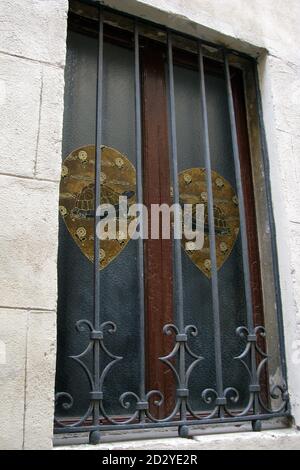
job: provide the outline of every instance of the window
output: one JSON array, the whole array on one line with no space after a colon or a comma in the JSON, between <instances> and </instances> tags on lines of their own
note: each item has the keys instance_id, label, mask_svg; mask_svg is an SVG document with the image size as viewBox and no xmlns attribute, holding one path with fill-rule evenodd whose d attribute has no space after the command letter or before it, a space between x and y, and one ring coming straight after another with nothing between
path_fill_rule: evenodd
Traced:
<instances>
[{"instance_id":1,"label":"window","mask_svg":"<svg viewBox=\"0 0 300 470\"><path fill-rule=\"evenodd\" d=\"M280 312L280 298L276 298L276 255L265 229L272 223L272 213L268 209L269 187L260 168L267 163L260 139L255 82L255 61L233 51L106 9L83 4L75 2L70 10L66 78L63 156L60 202L58 341L55 433L89 431L91 442L97 441L101 430L141 428L157 426L178 426L180 436L186 436L189 426L209 423L252 421L254 429L259 429L261 420L287 414L288 409ZM118 236L112 240L99 240L95 231L102 215L94 212L101 202L116 206L121 195L130 208L135 202L144 203L148 210L150 228L153 221L152 205L191 204L194 224L194 204L203 205L204 244L201 249L194 249L185 231L183 240L163 237L131 240L128 234L120 234L120 208L116 213ZM278 322L273 310L277 301ZM263 300L274 298L273 306ZM266 329L271 331L271 339L266 338ZM128 216L125 229L132 220ZM251 111L246 106L250 99Z\"/></svg>"}]
</instances>

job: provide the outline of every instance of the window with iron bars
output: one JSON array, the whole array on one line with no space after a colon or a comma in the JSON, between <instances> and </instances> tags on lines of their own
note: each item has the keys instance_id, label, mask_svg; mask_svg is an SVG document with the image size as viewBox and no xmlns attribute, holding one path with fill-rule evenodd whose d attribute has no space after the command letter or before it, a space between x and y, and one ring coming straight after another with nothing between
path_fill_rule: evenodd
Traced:
<instances>
[{"instance_id":1,"label":"window with iron bars","mask_svg":"<svg viewBox=\"0 0 300 470\"><path fill-rule=\"evenodd\" d=\"M96 2L70 1L67 51L62 178L60 192L59 282L55 434L89 432L91 443L99 442L101 431L177 427L180 436L187 437L190 427L204 424L251 422L254 430L260 430L262 421L289 414L280 294L266 144L264 134L256 60L236 51L101 6ZM103 201L115 204L119 196L144 206L201 203L204 211L204 241L201 250L191 250L188 240L155 238L130 240L127 236L103 242L96 231L102 215L96 210Z\"/></svg>"}]
</instances>

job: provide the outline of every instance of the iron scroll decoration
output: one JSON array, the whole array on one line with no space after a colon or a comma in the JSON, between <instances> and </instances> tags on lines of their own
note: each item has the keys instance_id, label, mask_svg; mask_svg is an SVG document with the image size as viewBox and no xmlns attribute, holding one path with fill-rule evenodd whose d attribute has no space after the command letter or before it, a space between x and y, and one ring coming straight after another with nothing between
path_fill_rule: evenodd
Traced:
<instances>
[{"instance_id":1,"label":"iron scroll decoration","mask_svg":"<svg viewBox=\"0 0 300 470\"><path fill-rule=\"evenodd\" d=\"M120 395L119 401L124 410L134 409L130 416L117 420L108 414L104 406L104 382L116 364L123 360L122 356L114 355L105 345L105 336L116 334L117 326L114 322L104 322L97 331L89 320L83 319L76 322L76 328L79 333L85 331L89 332L89 340L85 350L80 354L70 358L84 370L90 385L90 402L85 414L70 424L59 418L55 417L55 433L90 431L90 440L98 439L97 431L113 429L120 425L124 429L134 426L140 427L153 426L178 426L180 435L185 438L188 434L188 424L201 424L230 421L242 422L252 420L253 430L259 430L261 420L287 412L289 399L285 383L273 386L269 394L272 399L279 403L275 411L265 399L261 384L262 374L267 365L268 355L261 349L261 340L266 335L264 327L258 326L252 331L243 326L237 328L236 334L245 344L244 351L234 359L240 362L247 372L249 383L249 395L247 405L241 410L236 407L240 398L239 391L234 387L227 387L220 393L216 389L208 388L201 392L202 401L211 407L208 414L199 413L192 408L189 398L189 383L196 366L205 358L191 349L190 338L198 335L198 329L193 325L186 325L182 331L174 324L165 324L163 331L165 335L173 338L173 347L169 354L159 358L172 372L176 385L176 398L173 410L164 419L158 419L151 413L150 400L157 407L161 407L166 397L158 390L152 390L141 396L128 390ZM95 170L95 147L85 146L73 151L63 162L60 190L60 213L73 239L84 255L93 263L94 174ZM239 228L238 201L233 189L227 181L216 172L212 172L212 179L214 186L215 205L214 209L217 262L218 270L229 256L238 235ZM115 204L119 195L127 196L129 205L134 203L136 199L135 169L126 157L114 149L102 146L101 184L101 200ZM179 173L180 203L206 203L205 169L193 168ZM129 241L126 237L121 245L118 240L101 241L100 265L98 269L104 269L113 261L126 246ZM107 357L107 364L100 375L100 386L96 387L93 374L84 359L91 353L99 352ZM206 276L211 277L206 244L203 253L187 254L191 260ZM56 406L66 410L71 410L74 403L72 396L66 392L57 392L55 399ZM95 406L99 407L101 418L97 427L91 422ZM188 417L184 420L178 418L178 414Z\"/></svg>"}]
</instances>

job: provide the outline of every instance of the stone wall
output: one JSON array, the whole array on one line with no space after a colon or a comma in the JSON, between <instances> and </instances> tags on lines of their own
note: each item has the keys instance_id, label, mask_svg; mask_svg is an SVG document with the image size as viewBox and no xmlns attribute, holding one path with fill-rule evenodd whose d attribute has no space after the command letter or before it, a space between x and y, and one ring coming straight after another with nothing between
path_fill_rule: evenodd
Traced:
<instances>
[{"instance_id":1,"label":"stone wall","mask_svg":"<svg viewBox=\"0 0 300 470\"><path fill-rule=\"evenodd\" d=\"M60 175L64 72L68 0L6 0L0 2L0 138L2 155L0 159L0 281L1 285L0 308L0 449L49 448L52 444L53 403L56 339L56 273L58 214L58 187ZM260 77L271 170L272 192L276 223L290 390L294 417L300 426L300 363L297 352L300 347L300 207L300 50L298 45L300 9L299 0L221 0L106 0L104 3L192 34L198 34L203 37L260 57Z\"/></svg>"},{"instance_id":2,"label":"stone wall","mask_svg":"<svg viewBox=\"0 0 300 470\"><path fill-rule=\"evenodd\" d=\"M67 0L6 0L0 2L0 145L2 156L0 160L0 282L1 286L0 307L0 338L2 351L0 365L0 449L49 448L52 444L53 412L53 393L55 364L57 275L58 187L60 177L63 106L64 71L66 36Z\"/></svg>"}]
</instances>

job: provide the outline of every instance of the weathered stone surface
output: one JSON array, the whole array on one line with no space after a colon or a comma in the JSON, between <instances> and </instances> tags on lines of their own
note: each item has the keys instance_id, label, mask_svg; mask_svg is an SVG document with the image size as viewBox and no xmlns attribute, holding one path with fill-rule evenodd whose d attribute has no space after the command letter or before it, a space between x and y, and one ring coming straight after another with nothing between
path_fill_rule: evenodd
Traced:
<instances>
[{"instance_id":1,"label":"weathered stone surface","mask_svg":"<svg viewBox=\"0 0 300 470\"><path fill-rule=\"evenodd\" d=\"M32 180L0 175L0 224L1 228L0 239L1 250L0 255L1 269L0 273L1 295L1 305L15 307L38 308L52 310L56 309L56 270L58 234L58 184L41 182Z\"/></svg>"},{"instance_id":2,"label":"weathered stone surface","mask_svg":"<svg viewBox=\"0 0 300 470\"><path fill-rule=\"evenodd\" d=\"M277 143L280 160L280 170L283 188L285 196L285 203L289 221L300 221L300 194L299 190L300 180L299 167L300 159L300 155L298 151L294 146L293 141L293 136L289 133L282 131L277 131Z\"/></svg>"},{"instance_id":3,"label":"weathered stone surface","mask_svg":"<svg viewBox=\"0 0 300 470\"><path fill-rule=\"evenodd\" d=\"M273 0L258 0L233 2L233 0L225 0L221 2L217 0L195 0L191 2L184 2L180 0L140 0L136 1L128 0L104 0L104 4L139 15L161 23L165 23L177 29L184 29L191 34L202 34L207 39L214 41L222 41L233 47L250 51L252 46L268 49L272 54L293 62L300 64L300 52L295 39L299 33L299 26L297 20L300 16L300 3L296 0L281 0L277 2L275 8Z\"/></svg>"},{"instance_id":4,"label":"weathered stone surface","mask_svg":"<svg viewBox=\"0 0 300 470\"><path fill-rule=\"evenodd\" d=\"M300 431L293 429L284 429L280 430L265 431L261 433L245 432L239 432L227 434L215 434L194 436L192 439L168 438L121 442L108 444L102 444L94 446L80 445L57 447L56 450L99 450L163 450L167 451L174 450L185 452L187 450L300 450Z\"/></svg>"},{"instance_id":5,"label":"weathered stone surface","mask_svg":"<svg viewBox=\"0 0 300 470\"><path fill-rule=\"evenodd\" d=\"M56 349L55 344L56 336L55 332L56 326L56 316L55 312L29 312L28 319L27 354L26 371L25 406L24 433L24 449L52 449L53 425L54 395L54 384Z\"/></svg>"},{"instance_id":6,"label":"weathered stone surface","mask_svg":"<svg viewBox=\"0 0 300 470\"><path fill-rule=\"evenodd\" d=\"M0 450L15 449L22 449L23 443L24 405L24 390L26 363L26 347L27 325L27 311L4 309L0 308L0 339L3 351L5 348L5 363L0 363L0 391L1 395L0 406Z\"/></svg>"},{"instance_id":7,"label":"weathered stone surface","mask_svg":"<svg viewBox=\"0 0 300 470\"><path fill-rule=\"evenodd\" d=\"M284 60L273 57L268 57L268 73L270 77L273 97L274 114L277 129L300 136L300 67L293 63L289 63Z\"/></svg>"},{"instance_id":8,"label":"weathered stone surface","mask_svg":"<svg viewBox=\"0 0 300 470\"><path fill-rule=\"evenodd\" d=\"M291 107L291 101L286 91L289 87L289 72L283 75L280 88L276 82L278 74L282 73L284 61L276 60L271 57L265 57L260 62L259 68L265 127L267 139L270 168L270 177L272 193L272 197L276 228L276 235L281 287L286 353L288 372L289 389L291 397L292 412L297 424L300 425L300 394L298 384L299 368L295 366L293 359L293 341L297 327L297 316L296 303L292 275L294 261L292 261L290 221L299 217L299 195L297 179L299 152L292 142L296 137L294 125L289 129L282 124L283 120L280 116L281 109L285 114L287 107ZM280 96L285 96L285 103Z\"/></svg>"},{"instance_id":9,"label":"weathered stone surface","mask_svg":"<svg viewBox=\"0 0 300 470\"><path fill-rule=\"evenodd\" d=\"M260 67L264 112L270 158L272 193L276 223L289 381L293 412L296 422L300 426L300 384L297 342L300 336L299 308L300 304L299 288L300 282L299 215L300 107L300 50L298 45L300 8L299 0L266 0L240 1L233 4L233 0L195 0L189 3L178 0L105 0L104 3L192 34L225 44L254 55L264 48L270 52L264 67ZM0 2L0 57L0 133L2 156L0 160L0 172L29 177L35 176L58 181L60 170L60 148L62 113L63 66L65 59L66 18L67 0L8 0ZM58 184L0 176L1 305L54 310L56 303L56 265ZM26 449L35 445L29 433L35 436L37 448L49 447L53 409L52 396L54 378L52 344L55 327L51 314L29 314L30 340L27 368L27 374ZM2 399L0 406L1 423L5 423L5 433L0 426L0 448L21 448L23 441L23 417L24 403L26 311L7 310L0 312L0 370ZM299 433L289 430L279 434L243 435L241 445L241 435L226 436L226 448L238 446L299 448ZM207 436L188 441L176 440L160 444L167 449L191 445L198 449L217 448L225 444L214 436ZM40 422L35 422L36 407L43 404L43 416L38 415ZM33 369L44 370L40 385ZM6 360L11 361L11 367L6 367ZM160 448L155 440L152 448ZM46 375L49 382L46 394Z\"/></svg>"},{"instance_id":10,"label":"weathered stone surface","mask_svg":"<svg viewBox=\"0 0 300 470\"><path fill-rule=\"evenodd\" d=\"M0 119L0 147L1 151L0 166L0 172L26 176L33 176L36 153L38 131L39 127L39 114L41 82L41 65L32 62L0 54L0 104L1 108Z\"/></svg>"},{"instance_id":11,"label":"weathered stone surface","mask_svg":"<svg viewBox=\"0 0 300 470\"><path fill-rule=\"evenodd\" d=\"M31 0L27 1L21 0L6 0L0 2L0 31L1 43L0 50L4 51L11 54L60 65L63 65L65 60L65 40L66 30L67 0Z\"/></svg>"},{"instance_id":12,"label":"weathered stone surface","mask_svg":"<svg viewBox=\"0 0 300 470\"><path fill-rule=\"evenodd\" d=\"M37 154L36 169L36 175L40 178L55 180L60 180L61 166L61 148L63 121L63 113L64 77L64 73L63 69L44 65L42 71L42 88L41 105L40 124Z\"/></svg>"},{"instance_id":13,"label":"weathered stone surface","mask_svg":"<svg viewBox=\"0 0 300 470\"><path fill-rule=\"evenodd\" d=\"M290 246L292 255L291 260L291 264L293 285L295 298L296 314L296 322L297 326L294 332L294 342L298 342L298 346L300 349L300 292L299 288L300 284L300 269L299 265L300 251L300 222L292 222L290 228ZM296 374L299 383L298 390L300 390L300 374ZM299 361L295 361L295 367L297 362L300 369L300 354L299 356ZM295 350L295 343L293 346ZM299 401L299 408L300 406L300 399Z\"/></svg>"},{"instance_id":14,"label":"weathered stone surface","mask_svg":"<svg viewBox=\"0 0 300 470\"><path fill-rule=\"evenodd\" d=\"M53 394L55 371L55 312L57 295L56 284L56 268L58 233L58 184L30 179L36 177L57 180L60 169L58 158L60 151L63 110L63 66L65 61L67 0L29 0L8 0L0 3L0 108L0 143L2 155L0 159L0 233L1 292L0 305L7 307L0 308L0 449L43 448L51 447L53 419ZM52 310L52 312L29 313L28 308ZM26 430L24 441L24 426Z\"/></svg>"}]
</instances>

